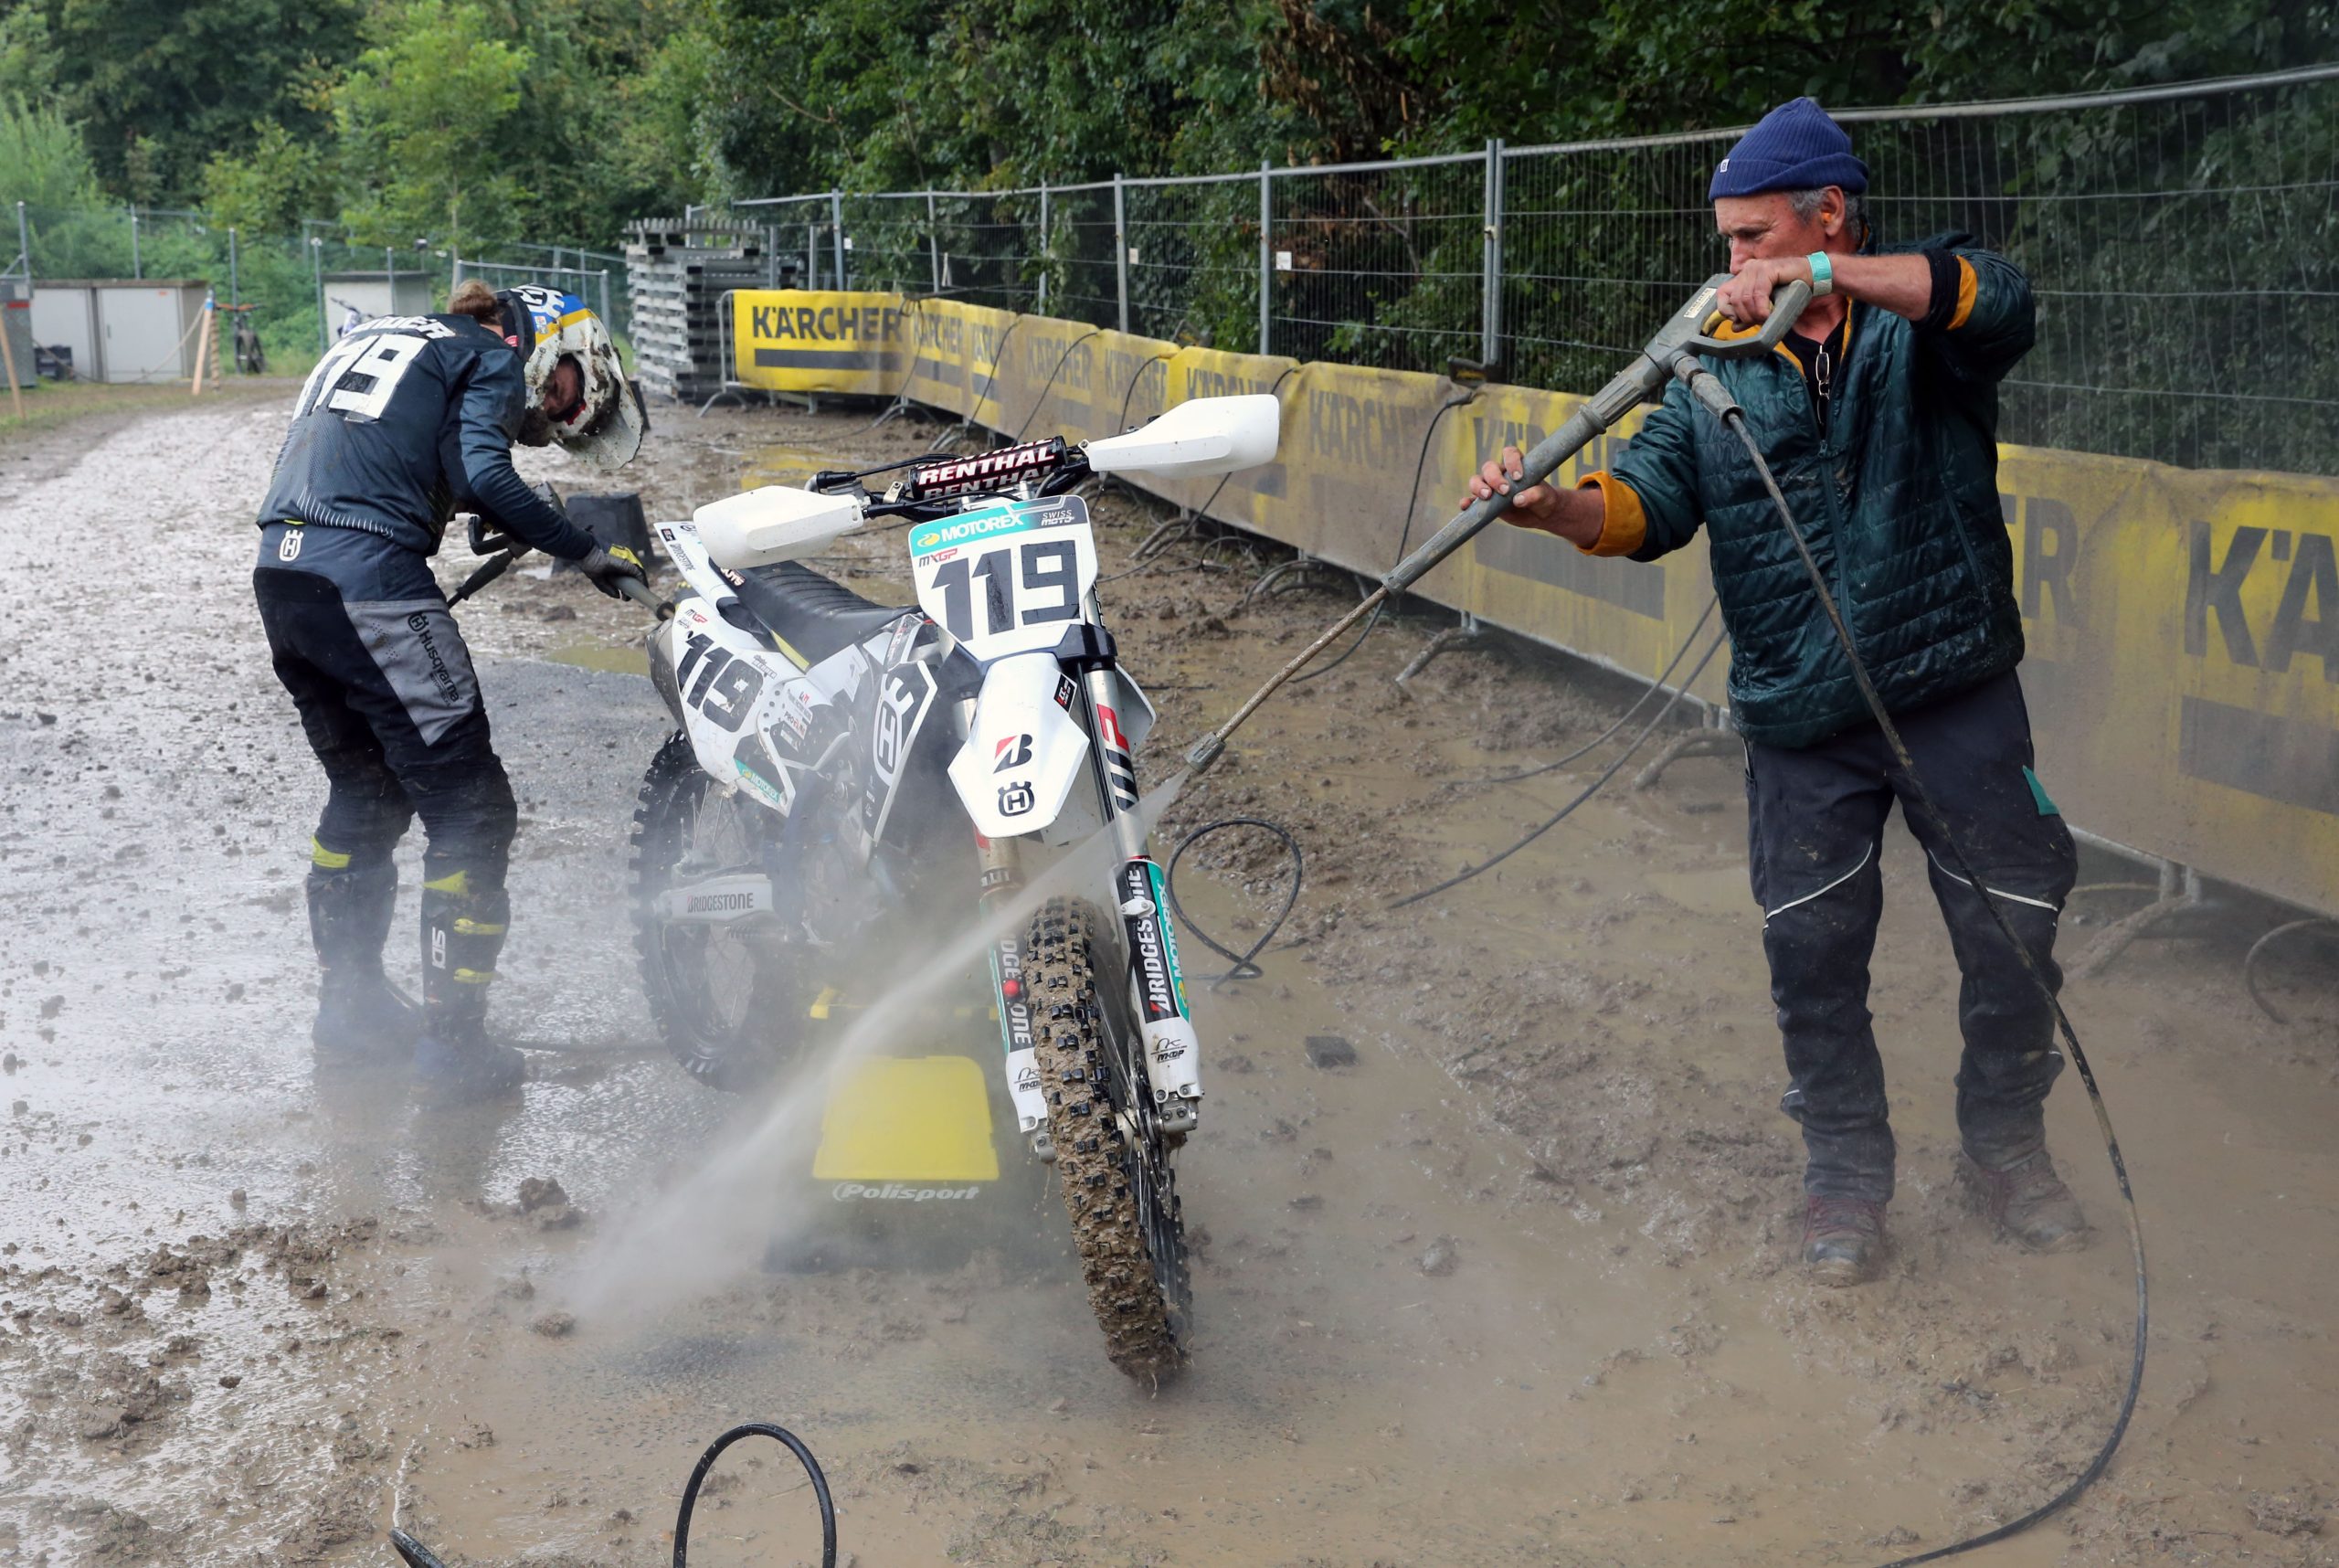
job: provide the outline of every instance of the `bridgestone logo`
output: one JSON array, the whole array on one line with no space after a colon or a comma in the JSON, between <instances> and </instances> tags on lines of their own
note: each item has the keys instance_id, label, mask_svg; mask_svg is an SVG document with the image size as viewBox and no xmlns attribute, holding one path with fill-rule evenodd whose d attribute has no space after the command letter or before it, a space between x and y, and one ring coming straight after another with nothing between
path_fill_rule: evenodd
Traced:
<instances>
[{"instance_id":1,"label":"bridgestone logo","mask_svg":"<svg viewBox=\"0 0 2339 1568\"><path fill-rule=\"evenodd\" d=\"M755 909L756 900L752 895L742 893L730 893L714 895L693 895L686 901L687 913L699 913L726 911L746 911Z\"/></svg>"},{"instance_id":2,"label":"bridgestone logo","mask_svg":"<svg viewBox=\"0 0 2339 1568\"><path fill-rule=\"evenodd\" d=\"M955 1188L918 1186L892 1182L873 1186L844 1181L832 1188L832 1199L841 1202L864 1200L916 1202L934 1201L968 1201L979 1197L981 1189L978 1187Z\"/></svg>"}]
</instances>

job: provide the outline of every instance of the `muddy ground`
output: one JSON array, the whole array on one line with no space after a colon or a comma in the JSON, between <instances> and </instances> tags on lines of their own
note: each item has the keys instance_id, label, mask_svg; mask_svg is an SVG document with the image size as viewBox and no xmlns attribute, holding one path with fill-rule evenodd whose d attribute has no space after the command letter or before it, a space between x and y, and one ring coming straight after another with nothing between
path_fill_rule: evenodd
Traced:
<instances>
[{"instance_id":1,"label":"muddy ground","mask_svg":"<svg viewBox=\"0 0 2339 1568\"><path fill-rule=\"evenodd\" d=\"M1013 1192L937 1237L909 1220L858 1264L769 1273L752 1245L651 1269L630 1222L736 1148L764 1111L702 1091L647 1045L622 900L624 829L640 771L669 726L638 667L639 619L572 577L506 580L464 617L524 809L499 1019L542 1051L523 1099L453 1109L418 1105L397 1073L319 1076L305 1041L313 985L299 886L321 781L265 659L245 575L288 392L48 432L0 449L0 498L16 549L0 643L0 1560L30 1564L386 1563L393 1521L466 1563L666 1562L673 1505L697 1448L734 1420L778 1419L811 1441L836 1483L845 1561L868 1568L938 1563L1386 1565L1878 1562L2013 1518L2077 1472L2105 1432L2126 1366L2133 1289L2111 1175L2074 1077L2049 1105L2055 1147L2105 1233L2088 1254L2032 1259L1993 1242L1951 1203L1954 973L1911 846L1893 841L1875 994L1904 1150L1889 1276L1857 1291L1810 1287L1790 1266L1800 1153L1783 1118L1735 761L1688 759L1647 792L1610 791L1496 873L1402 916L1384 907L1549 816L1611 753L1519 784L1466 782L1560 756L1614 718L1631 689L1517 647L1449 655L1400 693L1390 680L1441 622L1410 615L1265 712L1225 766L1174 803L1162 840L1227 814L1273 817L1300 837L1307 885L1257 980L1202 986L1221 966L1189 943L1212 1099L1180 1174L1197 1247L1195 1366L1157 1393L1106 1366L1043 1192ZM2151 942L2068 994L2119 1120L2154 1255L2154 1364L2134 1426L2110 1476L2065 1516L1987 1555L1998 1563L2332 1562L2339 1541L2339 1354L2330 1336L2339 1273L2339 986L2291 970L2286 1028L2250 1007L2237 960L2268 916L2245 906L2187 939ZM1166 506L1102 496L1106 610L1163 714L1149 779L1352 591L1338 582L1237 604L1271 554L1196 538L1130 570ZM839 413L667 409L637 474L654 516L833 460L905 456L935 430ZM813 1562L810 1499L778 1449L737 1449L701 1507L694 1563ZM1181 879L1194 914L1231 937L1256 927L1284 873L1264 843L1230 836L1198 848ZM897 535L848 542L829 563L872 596L901 595ZM748 1173L776 1189L806 1182L799 1148ZM1350 1041L1353 1065L1311 1066L1307 1035ZM521 1207L526 1178L558 1181L567 1201Z\"/></svg>"}]
</instances>

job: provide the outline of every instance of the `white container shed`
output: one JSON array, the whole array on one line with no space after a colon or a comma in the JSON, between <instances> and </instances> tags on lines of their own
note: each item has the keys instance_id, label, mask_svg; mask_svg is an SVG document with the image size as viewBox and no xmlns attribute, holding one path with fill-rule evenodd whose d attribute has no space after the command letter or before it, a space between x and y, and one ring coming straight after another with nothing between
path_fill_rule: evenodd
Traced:
<instances>
[{"instance_id":1,"label":"white container shed","mask_svg":"<svg viewBox=\"0 0 2339 1568\"><path fill-rule=\"evenodd\" d=\"M209 284L200 280L58 280L36 279L32 307L33 332L39 344L70 350L76 378L121 383L160 382L191 379L195 372L199 322Z\"/></svg>"}]
</instances>

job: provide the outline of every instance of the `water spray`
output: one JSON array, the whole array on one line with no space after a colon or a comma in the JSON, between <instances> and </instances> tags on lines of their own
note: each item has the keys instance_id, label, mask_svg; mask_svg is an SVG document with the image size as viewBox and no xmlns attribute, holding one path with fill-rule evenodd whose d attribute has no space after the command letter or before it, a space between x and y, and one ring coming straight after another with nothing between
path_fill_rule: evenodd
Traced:
<instances>
[{"instance_id":1,"label":"water spray","mask_svg":"<svg viewBox=\"0 0 2339 1568\"><path fill-rule=\"evenodd\" d=\"M1933 801L1868 672L1836 599L1735 398L1703 361L1756 358L1778 346L1811 297L1809 285L1796 281L1777 291L1760 332L1727 339L1717 335L1723 319L1715 303L1730 275L1711 277L1658 331L1628 366L1527 455L1511 493L1541 482L1640 403L1659 397L1675 379L1741 440L1790 538L1872 718L1910 784L1913 804L1947 842L1958 871L1975 887L1983 881ZM1933 1550L1895 1560L1883 1568L1910 1568L2008 1539L2062 1510L2105 1472L2133 1415L2145 1367L2149 1322L2148 1281L2140 1217L2121 1148L2097 1080L2067 1012L1995 901L1984 898L1984 906L2048 1006L2090 1101L2124 1205L2133 1263L2136 1300L2131 1372L2109 1434L2079 1476L2039 1506L2004 1525ZM1274 674L1222 725L1195 744L1186 755L1189 777L1204 773L1222 757L1228 739L1278 690L1350 628L1434 568L1509 508L1513 495L1500 492L1469 504L1381 578L1380 586ZM1416 897L1443 891L1452 881Z\"/></svg>"}]
</instances>

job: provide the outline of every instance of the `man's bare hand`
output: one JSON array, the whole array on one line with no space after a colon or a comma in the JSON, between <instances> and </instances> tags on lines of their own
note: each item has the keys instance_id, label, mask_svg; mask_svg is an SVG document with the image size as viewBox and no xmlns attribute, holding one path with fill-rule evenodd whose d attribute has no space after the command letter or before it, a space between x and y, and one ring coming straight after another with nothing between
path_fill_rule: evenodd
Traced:
<instances>
[{"instance_id":1,"label":"man's bare hand","mask_svg":"<svg viewBox=\"0 0 2339 1568\"><path fill-rule=\"evenodd\" d=\"M1776 290L1792 281L1812 282L1811 265L1805 257L1750 260L1717 294L1717 305L1732 322L1741 325L1759 324L1770 315L1772 296Z\"/></svg>"},{"instance_id":2,"label":"man's bare hand","mask_svg":"<svg viewBox=\"0 0 2339 1568\"><path fill-rule=\"evenodd\" d=\"M1463 507L1496 495L1512 497L1503 514L1507 520L1553 532L1559 520L1560 493L1542 482L1519 490L1519 482L1523 477L1523 455L1517 446L1505 446L1498 461L1485 462L1478 475L1470 482L1469 492L1460 502Z\"/></svg>"}]
</instances>

